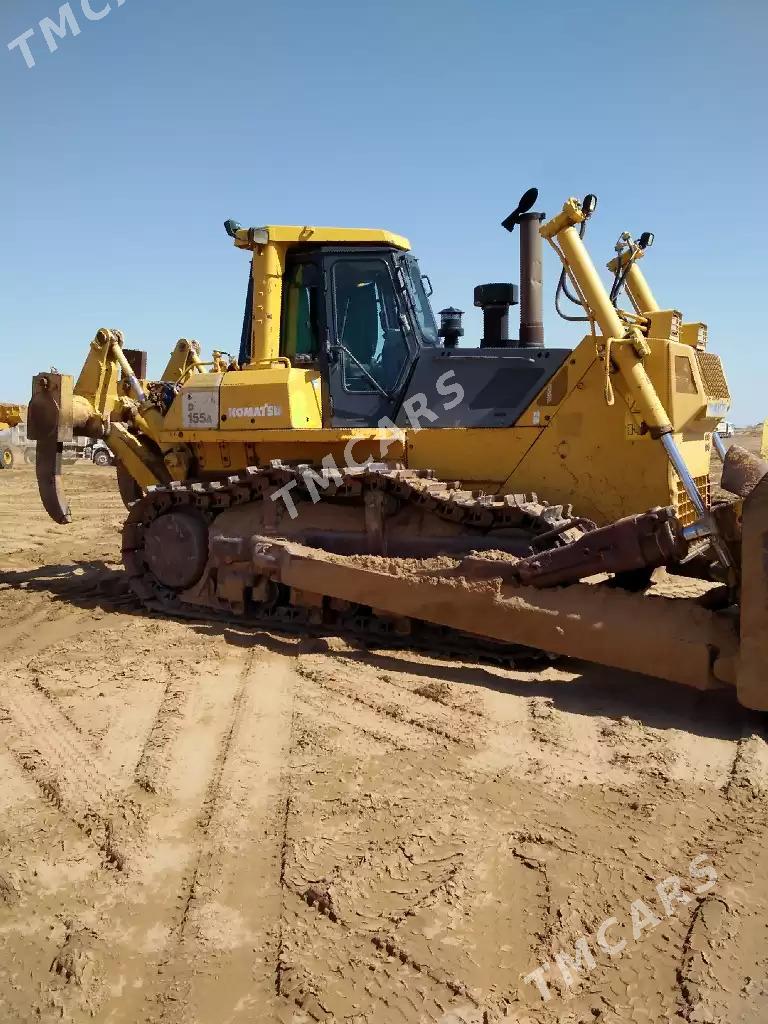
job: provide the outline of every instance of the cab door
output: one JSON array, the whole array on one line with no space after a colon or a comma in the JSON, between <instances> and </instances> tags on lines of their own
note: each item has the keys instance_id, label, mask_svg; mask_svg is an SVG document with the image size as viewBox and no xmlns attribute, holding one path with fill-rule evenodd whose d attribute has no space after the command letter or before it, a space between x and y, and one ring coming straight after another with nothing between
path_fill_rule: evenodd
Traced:
<instances>
[{"instance_id":1,"label":"cab door","mask_svg":"<svg viewBox=\"0 0 768 1024\"><path fill-rule=\"evenodd\" d=\"M327 334L325 347L328 371L331 426L377 426L382 419L393 419L416 354L416 343L396 285L391 255L383 252L366 252L358 250L342 253L327 253L325 259Z\"/></svg>"},{"instance_id":2,"label":"cab door","mask_svg":"<svg viewBox=\"0 0 768 1024\"><path fill-rule=\"evenodd\" d=\"M331 425L332 415L328 379L329 364L326 340L328 333L326 290L321 254L316 252L290 255L284 272L280 340L280 355L289 359L294 367L316 370L320 372L322 423L325 428Z\"/></svg>"}]
</instances>

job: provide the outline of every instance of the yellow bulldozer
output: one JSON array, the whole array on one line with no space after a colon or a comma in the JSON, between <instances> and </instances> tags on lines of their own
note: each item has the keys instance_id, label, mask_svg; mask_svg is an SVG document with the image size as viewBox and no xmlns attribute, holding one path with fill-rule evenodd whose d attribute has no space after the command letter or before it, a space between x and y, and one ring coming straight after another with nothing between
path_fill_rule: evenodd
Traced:
<instances>
[{"instance_id":1,"label":"yellow bulldozer","mask_svg":"<svg viewBox=\"0 0 768 1024\"><path fill-rule=\"evenodd\" d=\"M715 429L730 407L729 388L718 356L708 350L707 325L659 306L640 267L654 236L621 233L605 285L583 240L596 198L569 199L552 219L534 210L538 192L531 188L502 224L520 235L520 281L478 285L473 300L483 312L483 338L476 347L463 346L462 310L444 308L438 328L428 299L432 289L404 237L378 230L224 224L236 247L249 253L251 265L239 351L202 362L198 345L180 340L159 380L147 380L145 353L125 349L120 331L98 330L78 378L47 372L34 377L27 432L37 440L37 476L43 504L56 523L71 521L61 479L61 449L74 433L105 439L118 460L118 481L129 509L121 544L129 584L147 609L164 614L249 622L287 629L340 630L385 642L496 652L533 648L643 672L703 689L734 687L745 706L768 710L768 464L733 445L727 452ZM554 303L565 320L583 322L584 337L574 348L545 346L542 311L542 243L551 244L562 265ZM649 585L659 568L696 580L696 599L661 595ZM713 502L709 485L712 451L723 460L722 484L734 500ZM520 330L510 338L510 308L520 304Z\"/></svg>"},{"instance_id":2,"label":"yellow bulldozer","mask_svg":"<svg viewBox=\"0 0 768 1024\"><path fill-rule=\"evenodd\" d=\"M0 404L0 435L10 431L24 421L24 414L21 406L10 404ZM14 467L16 456L11 437L0 437L0 469L9 469Z\"/></svg>"}]
</instances>

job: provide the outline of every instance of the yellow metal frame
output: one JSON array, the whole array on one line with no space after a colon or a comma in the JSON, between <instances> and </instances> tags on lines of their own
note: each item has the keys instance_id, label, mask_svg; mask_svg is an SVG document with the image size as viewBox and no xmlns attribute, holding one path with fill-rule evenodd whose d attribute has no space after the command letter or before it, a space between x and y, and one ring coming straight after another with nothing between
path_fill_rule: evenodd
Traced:
<instances>
[{"instance_id":1,"label":"yellow metal frame","mask_svg":"<svg viewBox=\"0 0 768 1024\"><path fill-rule=\"evenodd\" d=\"M202 371L204 367L200 355L200 344L196 341L182 338L178 341L162 374L160 380L174 383L184 381L193 373Z\"/></svg>"},{"instance_id":2,"label":"yellow metal frame","mask_svg":"<svg viewBox=\"0 0 768 1024\"><path fill-rule=\"evenodd\" d=\"M330 455L339 465L370 459L434 470L438 476L487 492L537 492L552 503L573 503L579 513L602 523L658 505L686 508L687 499L662 447L653 440L671 433L690 473L706 494L712 431L723 412L710 407L706 384L693 341L693 326L686 332L678 311L660 309L634 257L625 281L636 314L621 313L614 307L577 229L586 214L572 198L558 215L541 227L541 235L552 243L591 318L591 330L512 428L392 430L367 428L326 429L322 427L323 383L317 370L295 367L279 355L283 275L288 249L313 243L386 244L408 249L407 239L377 230L273 226L237 230L234 245L252 251L253 311L251 362L243 369L227 369L219 359L208 372L193 342L179 341L163 376L181 389L165 415L149 397L126 394L122 339L114 332L99 331L74 390L72 422L101 426L116 454L142 487L173 479L184 480L190 472L225 473L277 459L318 464Z\"/></svg>"}]
</instances>

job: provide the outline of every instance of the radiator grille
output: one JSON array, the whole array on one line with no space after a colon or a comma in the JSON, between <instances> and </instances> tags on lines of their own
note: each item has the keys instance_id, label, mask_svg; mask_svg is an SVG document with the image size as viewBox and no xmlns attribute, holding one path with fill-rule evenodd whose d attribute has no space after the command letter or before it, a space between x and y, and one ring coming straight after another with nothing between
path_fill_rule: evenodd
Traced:
<instances>
[{"instance_id":1,"label":"radiator grille","mask_svg":"<svg viewBox=\"0 0 768 1024\"><path fill-rule=\"evenodd\" d=\"M697 520L697 515L694 507L684 488L682 482L678 480L677 485L676 508L678 518L683 526L689 526ZM693 478L695 483L704 501L706 507L710 508L711 496L710 479L707 475Z\"/></svg>"},{"instance_id":2,"label":"radiator grille","mask_svg":"<svg viewBox=\"0 0 768 1024\"><path fill-rule=\"evenodd\" d=\"M699 367L707 396L710 401L730 401L730 394L720 359L716 354L702 351L696 352Z\"/></svg>"}]
</instances>

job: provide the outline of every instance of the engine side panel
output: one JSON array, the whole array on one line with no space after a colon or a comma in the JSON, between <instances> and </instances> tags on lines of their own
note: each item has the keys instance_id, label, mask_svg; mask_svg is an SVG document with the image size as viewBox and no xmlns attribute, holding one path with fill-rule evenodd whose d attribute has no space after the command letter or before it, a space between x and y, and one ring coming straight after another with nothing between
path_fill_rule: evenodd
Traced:
<instances>
[{"instance_id":1,"label":"engine side panel","mask_svg":"<svg viewBox=\"0 0 768 1024\"><path fill-rule=\"evenodd\" d=\"M533 400L555 376L571 353L570 349L422 349L395 419L398 426L421 426L432 429L447 428L500 428L514 425ZM423 396L432 416L419 417L419 424L413 424L412 418L419 406L417 396ZM447 397L445 391L450 388L452 393ZM460 386L462 392L452 390Z\"/></svg>"}]
</instances>

